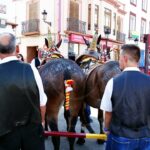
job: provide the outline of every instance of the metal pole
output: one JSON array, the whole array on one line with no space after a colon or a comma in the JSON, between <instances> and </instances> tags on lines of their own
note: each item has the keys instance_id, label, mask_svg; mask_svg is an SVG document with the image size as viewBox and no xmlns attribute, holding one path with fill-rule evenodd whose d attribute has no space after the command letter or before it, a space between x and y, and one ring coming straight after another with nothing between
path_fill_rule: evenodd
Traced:
<instances>
[{"instance_id":1,"label":"metal pole","mask_svg":"<svg viewBox=\"0 0 150 150\"><path fill-rule=\"evenodd\" d=\"M106 50L107 50L108 38L108 34L106 34Z\"/></svg>"},{"instance_id":2,"label":"metal pole","mask_svg":"<svg viewBox=\"0 0 150 150\"><path fill-rule=\"evenodd\" d=\"M59 132L51 131L53 132L45 131L44 134L46 136L60 136L74 138L81 138L96 139L107 140L107 135L105 134L91 134L81 133L67 132Z\"/></svg>"}]
</instances>

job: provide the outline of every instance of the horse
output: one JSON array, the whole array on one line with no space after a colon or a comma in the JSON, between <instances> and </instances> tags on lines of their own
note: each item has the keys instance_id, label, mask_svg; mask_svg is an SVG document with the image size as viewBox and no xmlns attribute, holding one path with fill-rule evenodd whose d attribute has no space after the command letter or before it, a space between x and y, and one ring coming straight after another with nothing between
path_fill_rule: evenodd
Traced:
<instances>
[{"instance_id":1,"label":"horse","mask_svg":"<svg viewBox=\"0 0 150 150\"><path fill-rule=\"evenodd\" d=\"M83 104L84 93L85 87L85 75L81 68L77 65L74 61L63 58L57 58L59 59L54 58L56 59L50 59L43 64L43 65L39 67L39 72L43 82L44 90L48 98L48 100L46 106L46 114L45 119L46 117L45 124L46 130L48 130L47 126L48 124L52 132L53 131L58 131L58 114L61 107L64 104L65 109L64 114L65 118L67 122L67 131L71 132L75 132L75 128L77 121L78 116L80 111ZM54 146L54 150L59 150L60 146L60 137L52 137L52 141ZM73 82L71 86L68 87L69 91L70 95L69 95L66 95L66 88L65 86L68 80L72 80ZM70 150L74 150L74 144L75 138L69 138L69 140ZM67 98L69 96L69 100L68 102Z\"/></svg>"},{"instance_id":2,"label":"horse","mask_svg":"<svg viewBox=\"0 0 150 150\"><path fill-rule=\"evenodd\" d=\"M98 39L97 37L97 32L94 36L94 37L91 43L86 39L85 39L83 35L83 39L87 47L87 48L84 53L78 56L75 61L79 65L86 75L87 76L89 70L92 66L97 64L99 60L101 55L100 50L99 44L101 40L101 35L99 35ZM95 132L91 126L90 123L92 119L90 117L90 112L91 114L90 107L90 106L85 103L83 105L84 110L83 108L80 112L81 129L81 133L84 133L85 131L85 127L87 128L90 133L95 133ZM82 139L79 138L77 141L77 144L81 145L85 143L85 141L82 137ZM97 50L97 51L95 50L96 48Z\"/></svg>"},{"instance_id":3,"label":"horse","mask_svg":"<svg viewBox=\"0 0 150 150\"><path fill-rule=\"evenodd\" d=\"M104 92L105 87L108 81L108 80L117 75L121 73L121 70L120 70L118 61L109 61L103 64L97 64L91 69L90 69L86 78L85 88L84 103L85 103L94 108L97 108L98 110L98 119L100 127L100 134L103 134L103 113L100 109L101 100ZM85 119L80 122L84 122L86 125L85 113L84 108L83 106L81 112L82 117L80 118ZM78 139L78 144L82 145L83 144L85 143L85 140L83 139ZM104 142L104 140L97 140L98 144L103 144ZM87 128L88 129L90 133L96 133L92 130ZM81 132L84 133L84 131L81 127Z\"/></svg>"},{"instance_id":4,"label":"horse","mask_svg":"<svg viewBox=\"0 0 150 150\"><path fill-rule=\"evenodd\" d=\"M91 133L95 133L95 132L87 121L85 117L86 115L84 110L86 105L87 104L95 108L98 108L98 120L100 125L100 133L103 133L103 128L102 124L103 120L103 116L102 112L99 108L100 108L100 104L104 89L108 80L117 74L119 74L121 71L119 67L119 63L117 61L103 62L104 58L103 60L102 57L106 58L106 56L103 56L101 50L99 46L99 44L101 40L101 35L100 35L97 40L97 44L96 49L97 47L97 52L92 50L93 51L85 51L87 52L81 55L76 59L76 63L81 67L86 74L86 79L85 96L84 100L85 104L81 111L81 122L83 122L82 126L81 131L83 134L85 132L83 126L85 126L88 130ZM85 143L85 140L83 139L78 139L77 143L81 145ZM90 46L90 43L85 39L84 39L86 46L87 44L87 50ZM99 145L105 141L99 140L98 141Z\"/></svg>"}]
</instances>

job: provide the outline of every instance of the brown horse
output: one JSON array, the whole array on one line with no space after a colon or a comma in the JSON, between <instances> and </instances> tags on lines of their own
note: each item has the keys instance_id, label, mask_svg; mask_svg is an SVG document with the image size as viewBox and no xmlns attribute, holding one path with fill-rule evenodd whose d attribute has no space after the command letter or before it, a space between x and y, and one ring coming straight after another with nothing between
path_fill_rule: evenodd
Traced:
<instances>
[{"instance_id":1,"label":"brown horse","mask_svg":"<svg viewBox=\"0 0 150 150\"><path fill-rule=\"evenodd\" d=\"M73 87L72 85L73 90L70 95L70 99L69 106L70 109L65 111L65 119L66 117L68 127L67 127L69 132L75 132L75 127L79 113L79 111L81 108L83 101L84 92L85 84L85 75L81 69L76 63L71 60L61 58L59 59L54 59L47 62L46 64L39 68L39 70L43 83L45 92L46 92L48 98L46 114L46 121L52 131L58 131L58 115L60 108L65 102L65 90L64 81L70 79L74 81ZM60 138L58 137L52 137L52 141L54 145L54 150L59 150L60 144ZM74 145L75 138L69 138L70 150L74 149L73 145Z\"/></svg>"},{"instance_id":2,"label":"brown horse","mask_svg":"<svg viewBox=\"0 0 150 150\"><path fill-rule=\"evenodd\" d=\"M84 103L89 104L88 105L98 109L98 119L100 126L100 133L103 133L103 114L100 108L101 99L103 95L105 87L109 79L120 73L121 73L121 71L119 67L119 63L116 61L108 61L108 62L101 64L103 63L96 63L95 65L91 66L86 75L86 76L85 92ZM90 133L94 133L94 131L87 120L86 121L85 107L86 105L84 104L82 108L82 110L80 110L81 120L81 121L86 128L87 128ZM84 144L85 140L83 139L78 139L77 143L81 145ZM102 140L98 140L99 145L100 144L105 142ZM83 126L81 129L82 134L83 133L85 132Z\"/></svg>"},{"instance_id":3,"label":"brown horse","mask_svg":"<svg viewBox=\"0 0 150 150\"><path fill-rule=\"evenodd\" d=\"M85 97L84 101L89 105L93 107L98 109L98 118L100 125L100 133L103 133L103 114L100 108L101 99L103 95L105 87L109 79L110 79L118 74L122 73L119 67L119 63L116 61L109 61L103 64L96 65L94 69L89 70L89 72L87 76L86 82L85 93ZM99 143L103 142L104 141L99 141Z\"/></svg>"}]
</instances>

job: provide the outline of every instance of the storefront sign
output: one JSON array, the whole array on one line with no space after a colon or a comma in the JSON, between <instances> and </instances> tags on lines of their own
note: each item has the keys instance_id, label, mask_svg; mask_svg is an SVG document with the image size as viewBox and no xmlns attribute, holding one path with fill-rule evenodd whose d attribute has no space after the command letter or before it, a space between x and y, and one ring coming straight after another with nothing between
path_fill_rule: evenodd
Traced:
<instances>
[{"instance_id":1,"label":"storefront sign","mask_svg":"<svg viewBox=\"0 0 150 150\"><path fill-rule=\"evenodd\" d=\"M146 70L145 68L145 73L149 74L150 72L150 34L145 34L144 37L145 39L144 40L146 45L145 46L145 66Z\"/></svg>"},{"instance_id":2,"label":"storefront sign","mask_svg":"<svg viewBox=\"0 0 150 150\"><path fill-rule=\"evenodd\" d=\"M113 48L114 43L109 41L109 39L107 42L107 46L111 48L112 46ZM107 38L106 40L102 40L100 43L101 45L105 45L104 47L106 47L106 43Z\"/></svg>"},{"instance_id":3,"label":"storefront sign","mask_svg":"<svg viewBox=\"0 0 150 150\"><path fill-rule=\"evenodd\" d=\"M134 39L137 39L135 38L139 39L139 35L136 31L132 31L131 33L131 37Z\"/></svg>"},{"instance_id":4,"label":"storefront sign","mask_svg":"<svg viewBox=\"0 0 150 150\"><path fill-rule=\"evenodd\" d=\"M85 36L74 34L70 34L69 37L69 42L77 43L81 44L85 44L83 37L87 40L88 40L89 42L90 38L91 37Z\"/></svg>"}]
</instances>

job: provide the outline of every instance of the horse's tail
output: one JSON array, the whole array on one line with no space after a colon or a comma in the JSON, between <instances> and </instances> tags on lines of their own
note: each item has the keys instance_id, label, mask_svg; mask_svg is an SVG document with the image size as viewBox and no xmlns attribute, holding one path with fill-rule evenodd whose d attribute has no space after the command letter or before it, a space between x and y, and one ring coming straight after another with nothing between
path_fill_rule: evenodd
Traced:
<instances>
[{"instance_id":1,"label":"horse's tail","mask_svg":"<svg viewBox=\"0 0 150 150\"><path fill-rule=\"evenodd\" d=\"M69 112L70 108L70 92L73 91L72 84L73 86L73 79L72 81L70 72L66 71L64 71L64 84L65 88L64 86L65 92L64 90L65 97L65 101L64 105L65 111Z\"/></svg>"}]
</instances>

